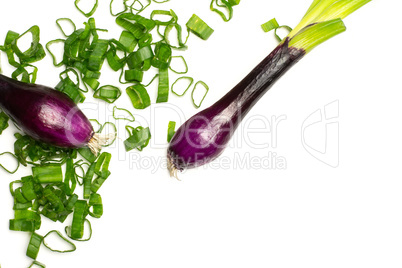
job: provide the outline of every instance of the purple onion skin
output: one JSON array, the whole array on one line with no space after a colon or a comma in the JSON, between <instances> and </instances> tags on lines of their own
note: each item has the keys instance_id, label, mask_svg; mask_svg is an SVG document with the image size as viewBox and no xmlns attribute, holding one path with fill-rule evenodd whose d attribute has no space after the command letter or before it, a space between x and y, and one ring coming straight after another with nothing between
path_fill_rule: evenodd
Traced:
<instances>
[{"instance_id":1,"label":"purple onion skin","mask_svg":"<svg viewBox=\"0 0 402 268\"><path fill-rule=\"evenodd\" d=\"M20 82L2 75L0 75L0 108L28 135L37 140L54 146L68 148L79 148L87 145L94 133L91 123L74 102L65 94L45 86Z\"/></svg>"},{"instance_id":2,"label":"purple onion skin","mask_svg":"<svg viewBox=\"0 0 402 268\"><path fill-rule=\"evenodd\" d=\"M208 108L198 113L185 122L176 132L171 141L168 148L168 158L170 171L181 170L197 167L210 162L217 158L224 150L240 122L250 110L257 102L281 76L306 54L304 50L288 47L288 40L286 40L279 45L262 61L239 83L230 91L214 104Z\"/></svg>"}]
</instances>

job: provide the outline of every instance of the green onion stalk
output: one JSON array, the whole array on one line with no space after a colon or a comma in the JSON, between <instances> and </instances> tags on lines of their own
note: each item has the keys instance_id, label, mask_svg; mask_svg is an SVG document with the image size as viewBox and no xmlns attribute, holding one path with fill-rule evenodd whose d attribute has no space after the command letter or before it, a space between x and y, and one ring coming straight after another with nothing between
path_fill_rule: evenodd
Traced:
<instances>
[{"instance_id":1,"label":"green onion stalk","mask_svg":"<svg viewBox=\"0 0 402 268\"><path fill-rule=\"evenodd\" d=\"M342 20L347 16L369 2L371 0L314 0L299 24L281 41L279 45L242 80L231 90L213 105L190 118L177 130L170 142L168 150L168 166L171 176L177 176L178 171L203 165L210 162L219 156L223 151L240 122L252 107L285 72L316 46L346 30L345 26Z\"/></svg>"}]
</instances>

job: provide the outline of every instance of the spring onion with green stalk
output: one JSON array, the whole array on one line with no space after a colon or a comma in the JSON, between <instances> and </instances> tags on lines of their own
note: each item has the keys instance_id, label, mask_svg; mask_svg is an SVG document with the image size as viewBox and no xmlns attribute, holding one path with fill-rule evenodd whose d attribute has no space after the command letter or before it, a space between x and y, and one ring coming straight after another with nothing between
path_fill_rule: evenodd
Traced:
<instances>
[{"instance_id":1,"label":"spring onion with green stalk","mask_svg":"<svg viewBox=\"0 0 402 268\"><path fill-rule=\"evenodd\" d=\"M346 30L343 19L370 1L371 0L314 0L299 24L291 31L287 37L240 82L231 90L213 105L191 117L177 130L169 145L167 153L169 174L177 178L177 171L200 166L210 162L217 158L223 151L241 121L254 105L283 74L315 47L334 36Z\"/></svg>"}]
</instances>

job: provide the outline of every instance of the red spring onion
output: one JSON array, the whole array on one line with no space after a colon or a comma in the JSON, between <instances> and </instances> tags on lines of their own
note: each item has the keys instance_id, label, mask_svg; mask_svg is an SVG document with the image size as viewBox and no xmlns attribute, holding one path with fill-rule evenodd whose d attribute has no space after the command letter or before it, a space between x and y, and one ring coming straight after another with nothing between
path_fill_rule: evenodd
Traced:
<instances>
[{"instance_id":1,"label":"red spring onion","mask_svg":"<svg viewBox=\"0 0 402 268\"><path fill-rule=\"evenodd\" d=\"M234 132L241 121L254 105L283 74L306 54L311 51L314 47L345 30L342 19L371 0L314 0L307 12L296 28L292 30L286 38L239 83L230 91L210 107L196 114L179 127L172 139L168 148L168 167L171 176L177 176L177 170L181 171L185 169L203 165L215 159L222 153Z\"/></svg>"},{"instance_id":2,"label":"red spring onion","mask_svg":"<svg viewBox=\"0 0 402 268\"><path fill-rule=\"evenodd\" d=\"M100 150L102 145L106 144L111 137L111 135L104 137L94 132L93 128L90 122L74 102L65 94L45 86L20 82L4 76L0 74L0 108L28 135L37 140L54 146L66 148L78 148L87 146L96 154Z\"/></svg>"}]
</instances>

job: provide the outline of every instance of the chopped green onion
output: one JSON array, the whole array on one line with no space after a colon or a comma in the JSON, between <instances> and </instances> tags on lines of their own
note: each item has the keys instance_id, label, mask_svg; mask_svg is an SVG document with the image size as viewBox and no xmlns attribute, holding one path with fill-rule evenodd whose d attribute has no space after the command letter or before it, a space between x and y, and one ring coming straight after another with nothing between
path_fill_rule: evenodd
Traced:
<instances>
[{"instance_id":1,"label":"chopped green onion","mask_svg":"<svg viewBox=\"0 0 402 268\"><path fill-rule=\"evenodd\" d=\"M64 63L64 61L62 60L59 62L58 63L55 54L51 51L50 47L55 44L62 43L64 44L65 40L63 39L55 39L50 41L49 41L45 46L47 50L50 54L50 57L51 55L53 61L53 65L56 67L62 66Z\"/></svg>"},{"instance_id":2,"label":"chopped green onion","mask_svg":"<svg viewBox=\"0 0 402 268\"><path fill-rule=\"evenodd\" d=\"M261 25L262 28L264 32L268 32L272 30L274 30L274 34L279 43L280 41L281 43L282 39L277 33L277 30L283 28L287 29L290 33L292 30L292 28L288 26L284 25L280 26L276 20L275 18L274 18L269 21Z\"/></svg>"},{"instance_id":3,"label":"chopped green onion","mask_svg":"<svg viewBox=\"0 0 402 268\"><path fill-rule=\"evenodd\" d=\"M204 82L202 81L198 81L194 86L194 87L192 91L191 96L193 103L196 108L199 108L201 105L207 94L209 90L209 89L208 85ZM198 105L196 102L194 98L194 94L199 84L201 84L203 88L204 86L205 92L203 96L199 102Z\"/></svg>"},{"instance_id":4,"label":"chopped green onion","mask_svg":"<svg viewBox=\"0 0 402 268\"><path fill-rule=\"evenodd\" d=\"M88 199L90 197L91 191L91 186L93 177L95 173L95 168L96 162L93 162L89 167L83 179L83 195L84 199Z\"/></svg>"},{"instance_id":5,"label":"chopped green onion","mask_svg":"<svg viewBox=\"0 0 402 268\"><path fill-rule=\"evenodd\" d=\"M61 165L59 164L47 164L49 165L36 166L32 167L32 170L34 178L38 180L41 183L47 183L62 182L63 180Z\"/></svg>"},{"instance_id":6,"label":"chopped green onion","mask_svg":"<svg viewBox=\"0 0 402 268\"><path fill-rule=\"evenodd\" d=\"M115 106L113 108L113 118L116 120L126 120L132 122L136 121L135 120L135 118L131 112L126 109L122 108L117 108L119 107ZM116 111L120 110L118 111L124 111L127 115L128 116L123 116L117 117L116 115Z\"/></svg>"},{"instance_id":7,"label":"chopped green onion","mask_svg":"<svg viewBox=\"0 0 402 268\"><path fill-rule=\"evenodd\" d=\"M35 260L36 259L39 252L39 249L41 244L43 240L43 237L40 235L34 232L33 232L31 236L29 244L27 250L26 255L31 258Z\"/></svg>"},{"instance_id":8,"label":"chopped green onion","mask_svg":"<svg viewBox=\"0 0 402 268\"><path fill-rule=\"evenodd\" d=\"M134 81L138 82L142 82L143 78L144 71L137 69L128 69L130 70L125 70L125 80L127 81L134 82Z\"/></svg>"},{"instance_id":9,"label":"chopped green onion","mask_svg":"<svg viewBox=\"0 0 402 268\"><path fill-rule=\"evenodd\" d=\"M34 25L25 32L13 40L11 44L11 47L14 53L19 57L20 61L21 64L26 63L31 63L39 60L45 57L45 52L42 45L39 42L40 37L39 36L39 31L40 31L38 26ZM21 51L17 44L18 40L22 37L27 33L31 33L32 37L32 40L30 48L29 48L24 52Z\"/></svg>"},{"instance_id":10,"label":"chopped green onion","mask_svg":"<svg viewBox=\"0 0 402 268\"><path fill-rule=\"evenodd\" d=\"M96 193L92 193L89 199L89 206L93 208L92 212L90 211L89 210L89 215L93 216L91 217L100 218L103 214L103 208L102 199L100 195Z\"/></svg>"},{"instance_id":11,"label":"chopped green onion","mask_svg":"<svg viewBox=\"0 0 402 268\"><path fill-rule=\"evenodd\" d=\"M93 6L90 11L86 12L81 9L78 5L81 0L75 0L74 5L75 3L75 6L83 15L87 17L91 17L95 12L98 6L98 0L95 0L95 2Z\"/></svg>"},{"instance_id":12,"label":"chopped green onion","mask_svg":"<svg viewBox=\"0 0 402 268\"><path fill-rule=\"evenodd\" d=\"M230 2L223 0L212 0L210 4L210 10L215 12L220 15L222 19L226 22L227 22L232 19L233 15L233 10L232 5ZM227 10L228 14L228 17L221 11L213 6L216 4L216 6L221 7ZM223 4L221 4L217 1L219 1Z\"/></svg>"},{"instance_id":13,"label":"chopped green onion","mask_svg":"<svg viewBox=\"0 0 402 268\"><path fill-rule=\"evenodd\" d=\"M274 18L265 23L261 25L262 28L264 32L268 32L275 29L279 27L279 25L276 19Z\"/></svg>"},{"instance_id":14,"label":"chopped green onion","mask_svg":"<svg viewBox=\"0 0 402 268\"><path fill-rule=\"evenodd\" d=\"M109 103L113 103L120 97L121 93L120 89L117 87L110 85L106 85L97 89L94 93L93 97L96 98L101 99Z\"/></svg>"},{"instance_id":15,"label":"chopped green onion","mask_svg":"<svg viewBox=\"0 0 402 268\"><path fill-rule=\"evenodd\" d=\"M30 264L31 265L27 268L34 268L36 267L45 268L47 267L43 264L35 260Z\"/></svg>"},{"instance_id":16,"label":"chopped green onion","mask_svg":"<svg viewBox=\"0 0 402 268\"><path fill-rule=\"evenodd\" d=\"M186 74L188 71L188 66L183 56L172 56L171 59L173 63L174 60L177 59L181 59L182 62L184 66L184 70L183 71L179 71L175 69L172 66L172 62L170 65L169 64L169 69L175 73L178 74Z\"/></svg>"},{"instance_id":17,"label":"chopped green onion","mask_svg":"<svg viewBox=\"0 0 402 268\"><path fill-rule=\"evenodd\" d=\"M176 122L174 121L169 121L168 126L167 141L168 142L170 142L175 133Z\"/></svg>"},{"instance_id":18,"label":"chopped green onion","mask_svg":"<svg viewBox=\"0 0 402 268\"><path fill-rule=\"evenodd\" d=\"M173 93L178 96L183 96L191 86L194 80L192 77L184 76L177 78L175 82L172 84L171 89L172 93ZM184 88L186 89L181 92L183 93L178 93L176 89L174 88L177 82L178 83L182 80L187 80L189 81L187 87Z\"/></svg>"},{"instance_id":19,"label":"chopped green onion","mask_svg":"<svg viewBox=\"0 0 402 268\"><path fill-rule=\"evenodd\" d=\"M20 161L19 163L18 158L18 157L12 153L10 152L4 152L0 154L0 156L7 155L9 155L17 161L17 164L15 168L10 170L10 169L5 167L4 165L0 163L0 167L4 169L4 170L10 174L14 174L19 168Z\"/></svg>"},{"instance_id":20,"label":"chopped green onion","mask_svg":"<svg viewBox=\"0 0 402 268\"><path fill-rule=\"evenodd\" d=\"M97 41L93 43L94 47L93 51L92 52L89 57L87 66L89 70L95 71L99 71L101 68L106 53L109 46L109 42L108 40L98 39Z\"/></svg>"},{"instance_id":21,"label":"chopped green onion","mask_svg":"<svg viewBox=\"0 0 402 268\"><path fill-rule=\"evenodd\" d=\"M75 239L81 239L83 236L84 232L84 228L85 218L88 213L87 201L83 200L79 200L75 203L72 223L70 231L70 238Z\"/></svg>"},{"instance_id":22,"label":"chopped green onion","mask_svg":"<svg viewBox=\"0 0 402 268\"><path fill-rule=\"evenodd\" d=\"M137 40L131 32L127 31L122 31L121 36L120 34L119 42L125 47L128 52L133 52L138 42L137 41Z\"/></svg>"},{"instance_id":23,"label":"chopped green onion","mask_svg":"<svg viewBox=\"0 0 402 268\"><path fill-rule=\"evenodd\" d=\"M132 104L133 104L134 108L139 109L144 109L149 106L151 104L149 95L146 90L144 86L138 84L129 87L125 90L130 99Z\"/></svg>"},{"instance_id":24,"label":"chopped green onion","mask_svg":"<svg viewBox=\"0 0 402 268\"><path fill-rule=\"evenodd\" d=\"M163 68L159 69L159 76L158 93L156 103L166 102L168 101L169 91L169 85L168 68Z\"/></svg>"},{"instance_id":25,"label":"chopped green onion","mask_svg":"<svg viewBox=\"0 0 402 268\"><path fill-rule=\"evenodd\" d=\"M64 253L76 251L76 247L75 244L71 242L66 238L57 230L51 230L53 231L49 231L43 238L43 245L50 250L54 252ZM55 234L62 240L66 242L71 248L65 250L55 249L49 245L47 241L47 237L52 234Z\"/></svg>"},{"instance_id":26,"label":"chopped green onion","mask_svg":"<svg viewBox=\"0 0 402 268\"><path fill-rule=\"evenodd\" d=\"M193 14L192 16L186 24L187 28L193 33L199 37L204 40L206 40L211 36L214 31L214 30L207 25L202 19L197 16L198 15Z\"/></svg>"},{"instance_id":27,"label":"chopped green onion","mask_svg":"<svg viewBox=\"0 0 402 268\"><path fill-rule=\"evenodd\" d=\"M151 134L149 128L144 128L140 126L136 128L135 127L130 135L124 142L125 148L127 152L131 150L136 148L137 150L142 151L148 144L151 137Z\"/></svg>"},{"instance_id":28,"label":"chopped green onion","mask_svg":"<svg viewBox=\"0 0 402 268\"><path fill-rule=\"evenodd\" d=\"M59 23L62 21L66 21L71 24L71 25L73 29L72 33L73 32L76 31L76 26L72 20L68 18L60 18L56 20L56 23L59 28L64 36L67 37L69 36L63 29L62 25Z\"/></svg>"}]
</instances>

